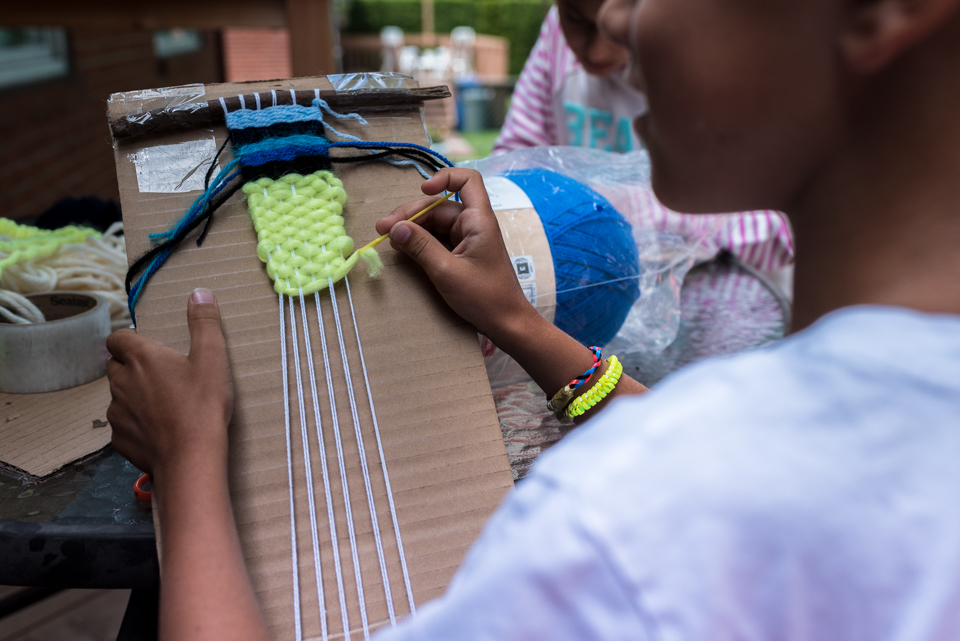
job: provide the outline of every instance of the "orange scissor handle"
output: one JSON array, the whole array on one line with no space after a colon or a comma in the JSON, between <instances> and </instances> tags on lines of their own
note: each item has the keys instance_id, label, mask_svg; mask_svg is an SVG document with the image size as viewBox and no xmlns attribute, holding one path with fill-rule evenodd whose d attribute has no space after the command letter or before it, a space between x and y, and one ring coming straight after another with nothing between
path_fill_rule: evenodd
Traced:
<instances>
[{"instance_id":1,"label":"orange scissor handle","mask_svg":"<svg viewBox=\"0 0 960 641\"><path fill-rule=\"evenodd\" d=\"M133 486L133 492L138 501L145 503L152 503L152 495L149 490L145 490L143 486L151 480L149 474L144 473L136 480Z\"/></svg>"}]
</instances>

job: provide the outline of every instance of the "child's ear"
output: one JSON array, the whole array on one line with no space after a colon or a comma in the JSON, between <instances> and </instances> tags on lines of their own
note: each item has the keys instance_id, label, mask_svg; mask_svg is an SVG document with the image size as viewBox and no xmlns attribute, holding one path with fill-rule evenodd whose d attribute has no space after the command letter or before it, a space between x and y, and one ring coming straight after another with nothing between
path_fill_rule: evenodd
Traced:
<instances>
[{"instance_id":1,"label":"child's ear","mask_svg":"<svg viewBox=\"0 0 960 641\"><path fill-rule=\"evenodd\" d=\"M916 45L932 34L953 16L960 7L960 0L848 0L848 21L841 40L841 51L850 69L856 73L871 73L881 69L905 51Z\"/></svg>"}]
</instances>

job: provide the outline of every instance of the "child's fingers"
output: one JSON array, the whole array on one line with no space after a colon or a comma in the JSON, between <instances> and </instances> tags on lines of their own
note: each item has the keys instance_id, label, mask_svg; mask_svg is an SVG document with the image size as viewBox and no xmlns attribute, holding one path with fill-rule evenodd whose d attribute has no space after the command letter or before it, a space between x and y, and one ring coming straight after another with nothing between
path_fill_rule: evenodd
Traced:
<instances>
[{"instance_id":1,"label":"child's fingers","mask_svg":"<svg viewBox=\"0 0 960 641\"><path fill-rule=\"evenodd\" d=\"M449 236L451 228L464 211L463 205L457 202L445 201L416 220L415 223L420 225L429 231Z\"/></svg>"},{"instance_id":2,"label":"child's fingers","mask_svg":"<svg viewBox=\"0 0 960 641\"><path fill-rule=\"evenodd\" d=\"M124 363L128 362L131 350L134 349L138 342L143 340L133 329L120 329L110 334L107 339L106 343L106 347L111 356L111 360L115 360L120 363Z\"/></svg>"},{"instance_id":3,"label":"child's fingers","mask_svg":"<svg viewBox=\"0 0 960 641\"><path fill-rule=\"evenodd\" d=\"M432 178L421 185L421 189L428 194L439 194L444 191L459 192L460 202L448 200L422 216L416 222L426 229L449 236L462 211L473 208L484 217L492 215L489 199L480 174L476 171L459 168L443 169ZM410 218L434 202L437 198L430 198L419 200L400 206L376 224L376 231L381 234L388 233L399 222Z\"/></svg>"},{"instance_id":4,"label":"child's fingers","mask_svg":"<svg viewBox=\"0 0 960 641\"><path fill-rule=\"evenodd\" d=\"M480 173L475 170L460 168L445 168L421 185L421 189L424 193L432 195L447 191L460 192L460 200L466 208L474 208L489 209L489 199Z\"/></svg>"},{"instance_id":5,"label":"child's fingers","mask_svg":"<svg viewBox=\"0 0 960 641\"><path fill-rule=\"evenodd\" d=\"M487 211L471 208L465 210L453 221L448 233L451 243L454 247L453 254L460 254L474 250L480 250L482 254L486 255L488 249L495 247L502 247L503 243L501 233L497 219ZM490 245L490 241L494 241L494 245Z\"/></svg>"},{"instance_id":6,"label":"child's fingers","mask_svg":"<svg viewBox=\"0 0 960 641\"><path fill-rule=\"evenodd\" d=\"M406 203L396 208L389 214L376 223L375 228L378 234L387 234L398 221L408 219L437 199L435 198L423 198L410 202Z\"/></svg>"},{"instance_id":7,"label":"child's fingers","mask_svg":"<svg viewBox=\"0 0 960 641\"><path fill-rule=\"evenodd\" d=\"M214 363L218 366L225 364L220 362L226 353L226 343L222 332L220 311L217 300L211 291L203 288L197 288L190 296L188 301L187 316L188 326L191 338L191 345L189 359L194 362Z\"/></svg>"},{"instance_id":8,"label":"child's fingers","mask_svg":"<svg viewBox=\"0 0 960 641\"><path fill-rule=\"evenodd\" d=\"M132 463L135 467L148 473L153 473L152 457L144 453L145 448L142 441L138 436L127 431L114 429L111 438L111 445L118 453ZM107 411L107 419L112 426L130 424L128 413L112 404Z\"/></svg>"},{"instance_id":9,"label":"child's fingers","mask_svg":"<svg viewBox=\"0 0 960 641\"><path fill-rule=\"evenodd\" d=\"M376 223L376 231L380 234L387 234L397 222L409 219L439 199L434 197L429 197L401 205L387 216ZM461 204L448 199L416 220L417 223L439 233L448 233L432 223L438 213L447 212L446 216L452 221L463 208Z\"/></svg>"},{"instance_id":10,"label":"child's fingers","mask_svg":"<svg viewBox=\"0 0 960 641\"><path fill-rule=\"evenodd\" d=\"M441 279L450 272L451 261L457 261L445 247L427 230L417 224L406 221L399 221L390 232L390 238L394 247L398 248L423 267L428 276L435 285L439 285L438 279Z\"/></svg>"},{"instance_id":11,"label":"child's fingers","mask_svg":"<svg viewBox=\"0 0 960 641\"><path fill-rule=\"evenodd\" d=\"M107 362L107 373L112 389L120 373L125 366L123 362L116 358L110 358Z\"/></svg>"}]
</instances>

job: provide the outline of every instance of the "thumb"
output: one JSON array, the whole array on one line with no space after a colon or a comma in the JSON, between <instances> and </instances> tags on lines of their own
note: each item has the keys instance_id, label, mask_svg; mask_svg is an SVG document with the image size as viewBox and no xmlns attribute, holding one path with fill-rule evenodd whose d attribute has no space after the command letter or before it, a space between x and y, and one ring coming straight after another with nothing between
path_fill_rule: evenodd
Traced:
<instances>
[{"instance_id":1,"label":"thumb","mask_svg":"<svg viewBox=\"0 0 960 641\"><path fill-rule=\"evenodd\" d=\"M226 344L221 327L221 317L218 303L214 295L210 290L203 288L196 288L188 300L187 317L189 330L191 338L190 360L196 360L200 358L207 360L219 353L226 354Z\"/></svg>"},{"instance_id":2,"label":"thumb","mask_svg":"<svg viewBox=\"0 0 960 641\"><path fill-rule=\"evenodd\" d=\"M400 221L390 230L390 238L393 244L422 266L430 278L435 281L434 275L439 275L445 273L445 268L452 257L449 251L429 232L419 225L405 221Z\"/></svg>"}]
</instances>

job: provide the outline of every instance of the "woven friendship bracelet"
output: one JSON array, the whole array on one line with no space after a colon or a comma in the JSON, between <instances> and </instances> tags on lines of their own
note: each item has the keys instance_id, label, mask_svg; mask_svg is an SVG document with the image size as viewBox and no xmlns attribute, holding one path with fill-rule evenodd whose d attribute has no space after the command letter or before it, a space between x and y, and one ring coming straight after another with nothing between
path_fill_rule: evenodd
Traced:
<instances>
[{"instance_id":1,"label":"woven friendship bracelet","mask_svg":"<svg viewBox=\"0 0 960 641\"><path fill-rule=\"evenodd\" d=\"M566 418L572 419L582 415L599 403L616 387L623 370L622 365L614 354L607 361L610 366L603 375L592 388L578 397L566 407Z\"/></svg>"},{"instance_id":2,"label":"woven friendship bracelet","mask_svg":"<svg viewBox=\"0 0 960 641\"><path fill-rule=\"evenodd\" d=\"M588 348L593 352L594 360L592 367L579 377L574 379L566 386L556 393L552 399L548 400L547 406L550 411L555 413L560 411L567 405L577 389L583 385L594 373L599 366L601 361L601 348L597 346L592 346Z\"/></svg>"}]
</instances>

